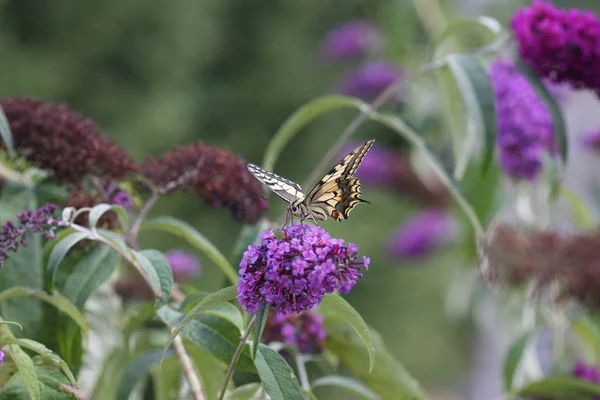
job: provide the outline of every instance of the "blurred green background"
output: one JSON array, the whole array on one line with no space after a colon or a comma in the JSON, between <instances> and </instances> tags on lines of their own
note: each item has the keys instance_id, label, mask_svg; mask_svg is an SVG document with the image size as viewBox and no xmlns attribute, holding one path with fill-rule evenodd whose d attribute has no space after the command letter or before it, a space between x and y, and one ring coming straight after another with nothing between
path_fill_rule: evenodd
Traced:
<instances>
[{"instance_id":1,"label":"blurred green background","mask_svg":"<svg viewBox=\"0 0 600 400\"><path fill-rule=\"evenodd\" d=\"M80 1L6 0L0 2L0 96L26 95L64 103L92 118L139 161L150 155L157 155L175 145L201 140L211 145L225 146L252 162L260 162L264 148L275 131L294 110L311 99L331 92L348 67L326 65L318 58L317 49L325 32L348 19L365 18L380 24L388 37L387 55L406 68L417 67L428 60L430 39L413 2L400 0L306 0L298 1L170 0L128 0ZM332 234L356 243L372 260L371 268L348 297L369 323L381 332L391 349L425 388L431 391L460 390L469 369L472 334L469 323L451 322L445 315L446 287L455 269L470 265L458 249L446 249L421 262L404 263L388 259L384 250L389 233L420 206L390 193L366 189L364 195L373 205L358 207L348 222L324 224ZM310 125L283 154L275 172L301 183L355 114L347 111L330 114ZM194 195L175 195L162 200L151 215L173 215L191 223L228 254L240 227L226 211L206 206ZM505 23L522 3L513 0L504 2L447 0L438 5L447 20L474 14L490 14ZM442 135L446 133L437 118L435 91L415 96L416 107L409 95L403 112L428 135ZM219 270L207 260L203 260L203 272L196 282L200 288L216 289L223 283ZM143 235L143 246L166 250L176 247L192 250L170 236ZM389 132L367 123L357 132L360 138L374 137L393 146L403 145ZM272 197L269 216L276 218L284 208L284 203ZM592 6L594 1L561 2L565 4ZM427 17L431 0L421 3Z\"/></svg>"}]
</instances>

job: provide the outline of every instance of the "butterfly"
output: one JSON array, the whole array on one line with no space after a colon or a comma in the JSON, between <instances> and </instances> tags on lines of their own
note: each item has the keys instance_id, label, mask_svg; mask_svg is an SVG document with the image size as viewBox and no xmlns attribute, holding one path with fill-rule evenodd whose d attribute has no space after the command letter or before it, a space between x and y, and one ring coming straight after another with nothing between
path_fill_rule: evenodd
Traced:
<instances>
[{"instance_id":1,"label":"butterfly","mask_svg":"<svg viewBox=\"0 0 600 400\"><path fill-rule=\"evenodd\" d=\"M294 182L279 176L256 165L249 163L247 167L249 172L272 191L289 203L288 213L299 217L303 220L310 219L317 221L322 221L330 217L338 221L348 218L349 212L358 204L363 202L370 203L360 197L360 190L361 186L358 178L353 176L365 156L373 144L375 139L371 139L359 146L335 165L315 186L308 194L304 194L300 186Z\"/></svg>"}]
</instances>

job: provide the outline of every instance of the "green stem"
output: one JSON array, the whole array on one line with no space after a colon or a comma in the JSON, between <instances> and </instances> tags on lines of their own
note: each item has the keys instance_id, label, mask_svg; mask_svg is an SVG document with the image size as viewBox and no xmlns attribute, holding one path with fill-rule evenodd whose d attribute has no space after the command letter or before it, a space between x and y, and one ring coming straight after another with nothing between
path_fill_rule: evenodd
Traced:
<instances>
[{"instance_id":1,"label":"green stem","mask_svg":"<svg viewBox=\"0 0 600 400\"><path fill-rule=\"evenodd\" d=\"M295 357L296 364L298 372L299 378L300 383L302 388L305 392L310 392L311 388L306 369L306 360L302 354L297 353ZM304 400L308 400L308 396L304 396Z\"/></svg>"},{"instance_id":2,"label":"green stem","mask_svg":"<svg viewBox=\"0 0 600 400\"><path fill-rule=\"evenodd\" d=\"M219 400L223 400L226 392L226 390L233 373L233 371L241 354L252 329L256 321L256 313L250 321L242 338L233 356L228 368L221 392L219 396Z\"/></svg>"}]
</instances>

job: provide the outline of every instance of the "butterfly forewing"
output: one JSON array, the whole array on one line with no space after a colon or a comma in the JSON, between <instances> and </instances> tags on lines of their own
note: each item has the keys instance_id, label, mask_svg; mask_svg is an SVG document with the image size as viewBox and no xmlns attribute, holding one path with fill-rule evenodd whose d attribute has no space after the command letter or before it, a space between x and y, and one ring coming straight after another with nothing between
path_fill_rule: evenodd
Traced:
<instances>
[{"instance_id":1,"label":"butterfly forewing","mask_svg":"<svg viewBox=\"0 0 600 400\"><path fill-rule=\"evenodd\" d=\"M250 163L246 166L250 173L271 190L289 203L296 201L305 197L304 193L298 184L294 182L279 176L256 165Z\"/></svg>"}]
</instances>

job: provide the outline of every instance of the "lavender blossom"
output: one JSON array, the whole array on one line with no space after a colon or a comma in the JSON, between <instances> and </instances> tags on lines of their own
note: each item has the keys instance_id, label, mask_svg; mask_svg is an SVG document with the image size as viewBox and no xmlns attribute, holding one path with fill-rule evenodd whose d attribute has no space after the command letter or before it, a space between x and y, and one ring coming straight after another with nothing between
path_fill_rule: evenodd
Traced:
<instances>
[{"instance_id":1,"label":"lavender blossom","mask_svg":"<svg viewBox=\"0 0 600 400\"><path fill-rule=\"evenodd\" d=\"M0 364L2 364L4 360L4 354L1 350L0 352Z\"/></svg>"},{"instance_id":2,"label":"lavender blossom","mask_svg":"<svg viewBox=\"0 0 600 400\"><path fill-rule=\"evenodd\" d=\"M26 236L28 232L37 233L41 233L46 237L50 239L55 239L55 229L61 224L60 220L52 218L52 215L58 206L52 204L47 204L35 210L26 210L17 216L18 225L11 221L7 221L0 232L0 267L3 267L4 263L8 258L8 252L16 252L19 248L27 245L27 240Z\"/></svg>"},{"instance_id":3,"label":"lavender blossom","mask_svg":"<svg viewBox=\"0 0 600 400\"><path fill-rule=\"evenodd\" d=\"M502 167L507 174L516 179L534 180L539 174L542 168L542 158L544 153L556 154L557 150L552 127L552 118L545 105L527 81L517 70L512 61L502 60L494 63L491 68L491 75L494 86L498 119L498 129L497 144Z\"/></svg>"},{"instance_id":4,"label":"lavender blossom","mask_svg":"<svg viewBox=\"0 0 600 400\"><path fill-rule=\"evenodd\" d=\"M393 233L390 238L388 244L388 250L391 255L400 258L417 258L426 256L435 250L437 246L447 239L452 235L454 228L453 220L446 212L438 210L432 210L419 213L408 220Z\"/></svg>"},{"instance_id":5,"label":"lavender blossom","mask_svg":"<svg viewBox=\"0 0 600 400\"><path fill-rule=\"evenodd\" d=\"M403 77L401 70L391 63L385 60L369 61L362 65L356 70L352 72L344 78L341 84L341 93L352 96L358 97L369 102L374 99L390 86ZM401 100L402 96L396 93L395 100Z\"/></svg>"},{"instance_id":6,"label":"lavender blossom","mask_svg":"<svg viewBox=\"0 0 600 400\"><path fill-rule=\"evenodd\" d=\"M361 164L355 174L365 186L377 187L390 185L397 177L405 171L404 159L398 154L380 145L374 144L370 151L366 154ZM342 156L348 154L358 146L358 142L352 142L339 154Z\"/></svg>"},{"instance_id":7,"label":"lavender blossom","mask_svg":"<svg viewBox=\"0 0 600 400\"><path fill-rule=\"evenodd\" d=\"M358 59L378 50L383 43L383 38L378 29L372 23L362 20L354 20L339 25L327 33L321 45L320 52L324 59L331 61L345 61Z\"/></svg>"},{"instance_id":8,"label":"lavender blossom","mask_svg":"<svg viewBox=\"0 0 600 400\"><path fill-rule=\"evenodd\" d=\"M573 88L587 88L595 91L600 95L600 76L598 72L600 68L600 21L590 10L582 11L575 9L562 10L557 8L551 3L539 0L535 0L530 6L520 10L514 15L511 24L519 50L521 56L539 75L557 83L565 82L570 84Z\"/></svg>"},{"instance_id":9,"label":"lavender blossom","mask_svg":"<svg viewBox=\"0 0 600 400\"><path fill-rule=\"evenodd\" d=\"M107 195L109 199L110 204L118 205L122 206L125 210L129 211L133 211L133 204L128 193L124 190L120 190L113 182L107 186Z\"/></svg>"},{"instance_id":10,"label":"lavender blossom","mask_svg":"<svg viewBox=\"0 0 600 400\"><path fill-rule=\"evenodd\" d=\"M284 235L282 239L276 238L274 231L270 230L262 234L261 243L249 246L240 263L240 271L241 278L238 285L238 301L250 313L255 313L264 301L270 303L275 311L281 314L287 314L311 309L322 300L325 294L338 290L343 293L348 293L362 275L359 271L363 267L368 268L370 260L366 257L359 261L357 246L351 243L345 245L342 239L331 238L327 232L320 227L294 222L291 226L280 228Z\"/></svg>"},{"instance_id":11,"label":"lavender blossom","mask_svg":"<svg viewBox=\"0 0 600 400\"><path fill-rule=\"evenodd\" d=\"M292 313L287 315L271 312L268 319L265 331L265 343L277 341L296 347L298 351L304 354L310 354L319 353L323 350L326 337L326 333L323 326L323 319L322 315L315 313L314 309L309 311L304 311L300 313Z\"/></svg>"},{"instance_id":12,"label":"lavender blossom","mask_svg":"<svg viewBox=\"0 0 600 400\"><path fill-rule=\"evenodd\" d=\"M182 250L174 249L165 253L165 256L169 262L176 282L183 282L198 274L200 270L200 264L197 258L191 254Z\"/></svg>"}]
</instances>

